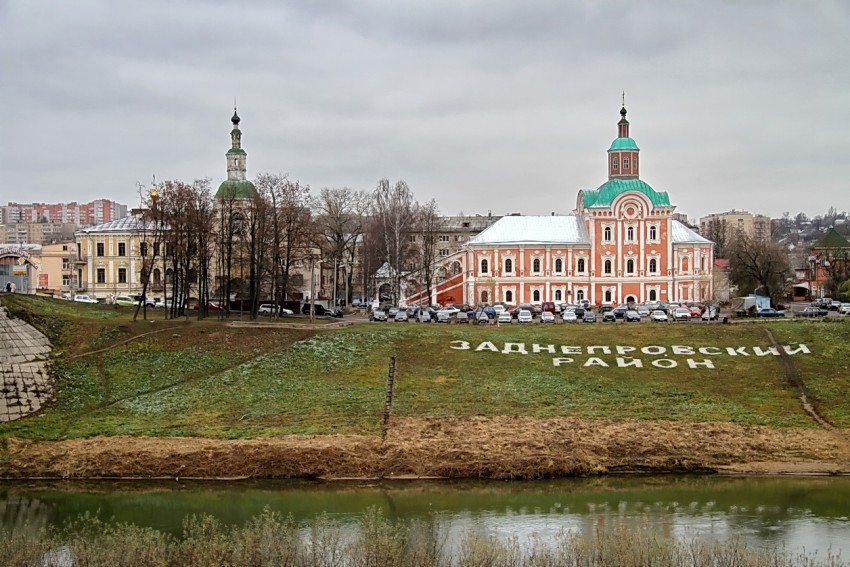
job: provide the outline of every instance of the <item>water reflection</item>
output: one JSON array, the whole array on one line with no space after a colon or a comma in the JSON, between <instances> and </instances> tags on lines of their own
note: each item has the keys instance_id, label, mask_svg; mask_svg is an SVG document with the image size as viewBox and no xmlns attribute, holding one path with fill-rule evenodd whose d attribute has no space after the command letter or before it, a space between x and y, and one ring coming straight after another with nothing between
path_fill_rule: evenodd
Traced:
<instances>
[{"instance_id":1,"label":"water reflection","mask_svg":"<svg viewBox=\"0 0 850 567\"><path fill-rule=\"evenodd\" d=\"M226 523L241 525L267 507L306 522L325 512L341 520L353 519L372 506L380 507L388 518L408 520L438 516L451 537L475 531L503 537L552 539L565 530L589 535L614 528L649 529L661 536L723 540L733 536L744 537L749 544L798 552L831 551L850 557L850 479L841 477L807 478L738 478L707 476L668 476L660 477L613 477L526 482L343 482L263 481L231 483L57 482L53 483L7 482L0 484L0 527L8 530L57 525L86 512L98 512L101 518L133 523L180 535L182 519L190 514L211 514Z\"/></svg>"}]
</instances>

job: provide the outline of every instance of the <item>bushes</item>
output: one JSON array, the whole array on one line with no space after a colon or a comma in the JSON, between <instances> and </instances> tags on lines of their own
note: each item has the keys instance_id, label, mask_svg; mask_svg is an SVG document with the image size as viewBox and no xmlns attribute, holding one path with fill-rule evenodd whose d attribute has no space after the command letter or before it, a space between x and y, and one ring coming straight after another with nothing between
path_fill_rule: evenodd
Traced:
<instances>
[{"instance_id":1,"label":"bushes","mask_svg":"<svg viewBox=\"0 0 850 567\"><path fill-rule=\"evenodd\" d=\"M723 542L678 541L641 528L593 532L589 535L565 531L547 540L533 536L525 541L513 536L505 540L477 532L467 532L450 541L449 528L434 518L426 522L391 522L373 507L356 524L343 524L324 515L308 526L298 525L292 519L267 509L243 527L225 525L210 516L190 517L184 523L182 537L176 538L153 529L126 524L111 524L87 515L60 530L22 530L15 533L0 533L0 556L7 565L42 567L112 565L132 565L136 567L205 567L209 566L250 567L514 567L598 566L639 567L658 565L670 567L712 567L726 565L741 567L838 567L846 564L830 554L821 560L813 556L792 557L780 552L748 549L740 539Z\"/></svg>"}]
</instances>

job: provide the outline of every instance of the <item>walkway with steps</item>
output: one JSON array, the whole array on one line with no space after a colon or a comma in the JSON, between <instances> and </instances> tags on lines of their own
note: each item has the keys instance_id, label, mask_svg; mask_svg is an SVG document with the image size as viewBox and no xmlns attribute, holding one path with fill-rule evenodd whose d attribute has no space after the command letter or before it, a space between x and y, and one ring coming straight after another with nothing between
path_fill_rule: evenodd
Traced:
<instances>
[{"instance_id":1,"label":"walkway with steps","mask_svg":"<svg viewBox=\"0 0 850 567\"><path fill-rule=\"evenodd\" d=\"M53 398L53 387L48 370L51 347L48 339L36 329L22 320L9 318L4 308L0 306L0 423L19 419L39 410L44 404Z\"/></svg>"}]
</instances>

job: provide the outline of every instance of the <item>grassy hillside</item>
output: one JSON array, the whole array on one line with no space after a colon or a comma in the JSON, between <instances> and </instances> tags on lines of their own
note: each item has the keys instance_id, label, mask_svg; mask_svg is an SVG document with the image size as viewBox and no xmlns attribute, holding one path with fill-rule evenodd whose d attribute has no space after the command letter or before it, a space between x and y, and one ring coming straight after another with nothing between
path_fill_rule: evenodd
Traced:
<instances>
[{"instance_id":1,"label":"grassy hillside","mask_svg":"<svg viewBox=\"0 0 850 567\"><path fill-rule=\"evenodd\" d=\"M39 416L0 426L0 436L53 439L108 435L179 435L237 438L294 434L379 434L389 356L398 358L394 412L400 416L487 415L606 417L663 420L719 421L787 427L815 427L814 422L801 408L797 390L790 385L780 356L755 356L753 346L765 349L771 345L767 327L781 344L806 344L812 353L789 356L790 368L802 378L822 415L839 427L850 427L850 323L811 321L791 321L734 325L675 324L522 326L491 327L372 323L334 331L230 328L217 321L172 321L132 322L130 312L17 295L5 305L46 332L56 345L57 402ZM670 351L672 346L708 347L712 355L641 355L640 347L662 347ZM639 350L618 356L637 355L644 367L617 367L617 346ZM504 353L506 343L522 343L528 354ZM675 369L653 366L659 359L675 360ZM744 347L749 356L728 354L725 347ZM586 352L593 345L609 347L611 354ZM118 344L115 348L85 357L80 354ZM152 333L124 344L118 343L141 333ZM573 359L555 366L555 357ZM698 366L709 358L715 368ZM534 353L532 344L542 345L543 352ZM558 354L546 352L551 344Z\"/></svg>"}]
</instances>

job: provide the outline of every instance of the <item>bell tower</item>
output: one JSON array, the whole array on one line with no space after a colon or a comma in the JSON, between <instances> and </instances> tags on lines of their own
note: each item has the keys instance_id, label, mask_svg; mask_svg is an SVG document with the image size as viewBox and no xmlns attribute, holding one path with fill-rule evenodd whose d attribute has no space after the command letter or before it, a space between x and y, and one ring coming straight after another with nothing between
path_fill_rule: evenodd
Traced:
<instances>
[{"instance_id":1,"label":"bell tower","mask_svg":"<svg viewBox=\"0 0 850 567\"><path fill-rule=\"evenodd\" d=\"M629 122L626 118L627 111L624 104L620 111L621 118L617 125L618 129L618 137L613 141L611 146L608 151L608 159L609 179L637 179L639 176L639 164L638 155L640 151L635 142L630 136L629 127Z\"/></svg>"}]
</instances>

